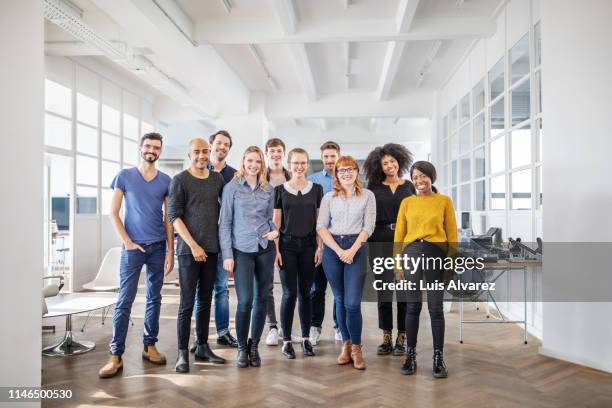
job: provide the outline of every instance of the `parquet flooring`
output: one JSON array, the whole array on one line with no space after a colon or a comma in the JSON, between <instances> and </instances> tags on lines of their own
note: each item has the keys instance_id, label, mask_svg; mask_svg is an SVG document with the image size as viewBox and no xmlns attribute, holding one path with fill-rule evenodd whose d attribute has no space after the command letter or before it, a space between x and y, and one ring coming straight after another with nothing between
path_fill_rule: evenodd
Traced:
<instances>
[{"instance_id":1,"label":"parquet flooring","mask_svg":"<svg viewBox=\"0 0 612 408\"><path fill-rule=\"evenodd\" d=\"M158 348L169 357L167 366L155 366L141 359L143 300L142 294L137 298L132 315L135 323L129 330L123 373L112 379L100 380L96 373L108 356L107 346L112 330L109 318L105 325L101 325L99 316L90 320L84 333L78 331L86 317L74 317L74 325L78 338L95 341L97 349L86 354L67 358L43 358L42 384L47 388L71 388L75 396L69 401L44 401L42 406L109 407L262 407L308 407L321 406L344 407L533 407L551 408L562 407L612 407L612 375L538 355L539 340L531 337L528 345L522 344L522 330L516 325L466 325L463 345L458 342L458 314L455 307L447 316L445 357L450 373L449 379L437 380L431 377L431 337L427 311L423 308L419 338L417 375L403 376L399 374L402 357L376 356L376 347L382 339L378 329L376 303L364 303L364 345L367 370L362 372L334 363L341 345L334 341L331 323L331 293L328 289L326 316L322 342L316 348L317 357L304 358L296 344L297 360L285 360L280 353L280 347L260 346L263 362L260 368L238 369L235 365L236 350L215 345L216 334L211 335L211 343L218 354L229 360L225 366L191 362L191 372L185 375L173 372L176 353L176 314L178 307L178 288L165 286ZM60 318L57 334L43 334L43 344L48 345L61 338L63 322ZM230 325L234 334L233 318L236 302L232 288L230 303L232 308ZM468 306L467 317L481 318L482 312ZM277 315L281 296L281 285L275 285ZM294 330L299 328L296 311ZM211 320L211 333L216 332Z\"/></svg>"}]
</instances>

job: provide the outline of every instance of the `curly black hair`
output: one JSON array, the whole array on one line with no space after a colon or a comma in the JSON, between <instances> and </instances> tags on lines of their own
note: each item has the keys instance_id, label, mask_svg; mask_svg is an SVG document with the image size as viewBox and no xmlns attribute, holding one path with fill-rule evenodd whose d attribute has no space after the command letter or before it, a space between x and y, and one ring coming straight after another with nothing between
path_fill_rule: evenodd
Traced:
<instances>
[{"instance_id":1,"label":"curly black hair","mask_svg":"<svg viewBox=\"0 0 612 408\"><path fill-rule=\"evenodd\" d=\"M413 154L405 147L396 143L389 143L379 147L375 148L367 157L363 165L366 178L370 184L379 184L383 182L385 178L385 175L382 169L382 158L387 155L392 156L399 164L398 176L401 177L410 170L413 160Z\"/></svg>"}]
</instances>

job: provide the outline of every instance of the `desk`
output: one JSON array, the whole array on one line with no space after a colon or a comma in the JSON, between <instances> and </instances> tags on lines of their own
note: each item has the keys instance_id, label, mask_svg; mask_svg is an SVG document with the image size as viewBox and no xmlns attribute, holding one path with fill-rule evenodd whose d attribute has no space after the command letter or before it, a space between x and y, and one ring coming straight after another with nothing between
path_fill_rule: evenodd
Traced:
<instances>
[{"instance_id":1,"label":"desk","mask_svg":"<svg viewBox=\"0 0 612 408\"><path fill-rule=\"evenodd\" d=\"M489 289L478 291L473 297L477 297L484 293L487 295L487 303L492 302L502 320L464 320L464 297L462 296L460 302L460 317L459 340L463 344L463 324L467 323L490 324L500 324L509 323L522 324L524 329L523 338L524 344L527 344L527 269L531 267L543 266L541 261L529 261L525 260L516 262L500 261L493 263L486 263L482 270L475 269L474 271L479 274L482 282L493 283L497 281L504 273L512 271L523 271L523 285L524 295L523 299L524 309L524 315L523 320L509 320L504 317L497 304L494 296ZM483 271L492 271L490 276Z\"/></svg>"},{"instance_id":2,"label":"desk","mask_svg":"<svg viewBox=\"0 0 612 408\"><path fill-rule=\"evenodd\" d=\"M43 355L50 356L64 356L80 354L93 350L96 345L90 341L77 341L72 330L72 315L96 310L111 306L117 303L118 293L98 292L96 293L63 293L46 299L48 311L42 318L66 316L66 332L64 338L57 344L43 349Z\"/></svg>"}]
</instances>

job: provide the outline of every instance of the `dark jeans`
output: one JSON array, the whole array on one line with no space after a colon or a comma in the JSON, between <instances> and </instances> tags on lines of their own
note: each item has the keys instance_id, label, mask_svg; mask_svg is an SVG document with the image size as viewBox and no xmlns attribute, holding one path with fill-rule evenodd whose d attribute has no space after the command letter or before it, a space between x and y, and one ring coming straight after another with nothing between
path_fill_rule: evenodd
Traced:
<instances>
[{"instance_id":1,"label":"dark jeans","mask_svg":"<svg viewBox=\"0 0 612 408\"><path fill-rule=\"evenodd\" d=\"M427 301L431 324L434 349L443 350L445 329L445 322L443 310L443 290L427 290ZM410 347L416 347L419 325L419 318L422 308L422 292L419 290L410 294L410 300L407 304L406 316L407 344ZM431 243L416 241L406 246L403 253L409 256L418 258L424 255L424 258L445 258L445 253L441 248ZM406 280L415 282L419 289L420 283L423 279L427 282L443 281L444 275L443 269L433 267L428 269L421 267L412 274L406 271L405 276Z\"/></svg>"},{"instance_id":2,"label":"dark jeans","mask_svg":"<svg viewBox=\"0 0 612 408\"><path fill-rule=\"evenodd\" d=\"M385 299L389 294L382 291L378 291L378 322L380 330L393 331L393 302ZM390 247L394 240L394 231L387 226L377 225L372 235L369 240L370 242L383 244L387 242ZM406 315L406 302L401 302L397 301L397 327L398 331L406 331L405 323ZM373 245L370 254L371 258L378 257L393 257L391 246L389 253L376 253L380 250L382 250L382 246ZM387 284L395 281L394 271L385 269L385 271L380 275L380 279Z\"/></svg>"},{"instance_id":3,"label":"dark jeans","mask_svg":"<svg viewBox=\"0 0 612 408\"><path fill-rule=\"evenodd\" d=\"M350 340L354 344L361 345L362 324L361 303L364 280L365 280L365 269L362 271L361 259L364 254L364 247L360 248L353 258L353 263L349 264L342 262L334 251L328 247L324 245L323 256L323 260L324 270L333 292L338 325L344 341ZM343 249L351 248L358 235L334 235L333 237L337 244Z\"/></svg>"},{"instance_id":4,"label":"dark jeans","mask_svg":"<svg viewBox=\"0 0 612 408\"><path fill-rule=\"evenodd\" d=\"M234 281L238 302L235 319L238 347L246 347L250 329L250 336L254 341L259 342L265 324L267 299L273 275L274 262L276 253L274 243L270 242L266 248L259 247L258 252L250 253L240 251L236 249L233 250L235 266L234 271Z\"/></svg>"},{"instance_id":5,"label":"dark jeans","mask_svg":"<svg viewBox=\"0 0 612 408\"><path fill-rule=\"evenodd\" d=\"M180 303L177 322L178 349L188 349L192 315L197 292L197 306L195 315L196 319L196 336L198 343L202 344L208 341L211 306L213 286L215 281L217 260L218 257L216 253L207 253L207 260L204 262L196 262L192 255L178 255L179 271L180 293Z\"/></svg>"},{"instance_id":6,"label":"dark jeans","mask_svg":"<svg viewBox=\"0 0 612 408\"><path fill-rule=\"evenodd\" d=\"M314 327L321 328L322 326L325 314L325 298L328 281L322 265L321 263L319 266L315 267L313 282L310 293L312 308L311 326ZM338 327L335 306L333 312L334 328Z\"/></svg>"},{"instance_id":7,"label":"dark jeans","mask_svg":"<svg viewBox=\"0 0 612 408\"><path fill-rule=\"evenodd\" d=\"M280 274L283 291L280 313L284 341L290 341L296 300L299 299L299 309L302 337L308 338L312 312L310 295L309 291L313 281L315 267L314 258L317 244L314 236L305 238L291 237L284 235L280 239L279 245L282 258L282 267Z\"/></svg>"},{"instance_id":8,"label":"dark jeans","mask_svg":"<svg viewBox=\"0 0 612 408\"><path fill-rule=\"evenodd\" d=\"M111 354L120 356L124 353L130 315L132 306L136 296L140 275L143 265L146 265L146 306L145 310L143 344L147 346L156 344L159 330L159 320L161 301L161 291L164 275L164 264L166 253L166 240L146 245L140 244L146 252L142 253L139 249L129 250L122 249L119 274L120 284L118 299L115 309L113 320L113 337L110 343L110 350Z\"/></svg>"}]
</instances>

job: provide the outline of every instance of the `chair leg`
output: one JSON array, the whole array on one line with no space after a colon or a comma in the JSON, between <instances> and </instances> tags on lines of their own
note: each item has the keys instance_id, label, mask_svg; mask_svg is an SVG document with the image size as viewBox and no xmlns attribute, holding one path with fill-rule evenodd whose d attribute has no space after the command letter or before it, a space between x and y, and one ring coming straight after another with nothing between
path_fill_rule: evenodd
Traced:
<instances>
[{"instance_id":1,"label":"chair leg","mask_svg":"<svg viewBox=\"0 0 612 408\"><path fill-rule=\"evenodd\" d=\"M83 325L81 329L81 332L84 332L85 327L89 320L91 315L91 312L88 312L88 314L86 320Z\"/></svg>"},{"instance_id":2,"label":"chair leg","mask_svg":"<svg viewBox=\"0 0 612 408\"><path fill-rule=\"evenodd\" d=\"M111 307L109 306L110 307L103 308L102 319L102 325L104 325L105 321L106 318L109 312Z\"/></svg>"}]
</instances>

